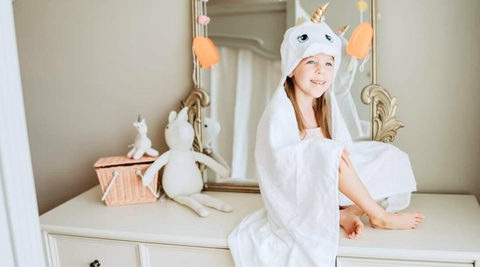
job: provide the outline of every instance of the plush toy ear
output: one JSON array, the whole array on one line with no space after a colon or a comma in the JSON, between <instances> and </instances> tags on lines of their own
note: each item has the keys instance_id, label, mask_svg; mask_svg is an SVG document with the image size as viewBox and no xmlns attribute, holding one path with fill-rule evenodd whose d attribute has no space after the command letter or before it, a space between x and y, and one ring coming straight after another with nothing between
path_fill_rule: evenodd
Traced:
<instances>
[{"instance_id":1,"label":"plush toy ear","mask_svg":"<svg viewBox=\"0 0 480 267\"><path fill-rule=\"evenodd\" d=\"M178 119L179 119L183 121L188 121L187 110L188 112L188 107L185 107L179 112L177 120Z\"/></svg>"},{"instance_id":2,"label":"plush toy ear","mask_svg":"<svg viewBox=\"0 0 480 267\"><path fill-rule=\"evenodd\" d=\"M171 111L169 115L169 123L173 122L176 118L177 117L177 113L175 111Z\"/></svg>"},{"instance_id":3,"label":"plush toy ear","mask_svg":"<svg viewBox=\"0 0 480 267\"><path fill-rule=\"evenodd\" d=\"M136 128L138 126L138 122L134 122L133 124Z\"/></svg>"},{"instance_id":4,"label":"plush toy ear","mask_svg":"<svg viewBox=\"0 0 480 267\"><path fill-rule=\"evenodd\" d=\"M145 124L145 119L142 119L141 123L144 124Z\"/></svg>"}]
</instances>

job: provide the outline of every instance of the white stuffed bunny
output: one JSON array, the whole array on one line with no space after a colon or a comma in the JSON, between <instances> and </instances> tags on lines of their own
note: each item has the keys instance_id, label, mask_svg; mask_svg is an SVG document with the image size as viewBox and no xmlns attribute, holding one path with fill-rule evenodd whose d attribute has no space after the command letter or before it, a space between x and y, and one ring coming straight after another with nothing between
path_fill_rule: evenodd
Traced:
<instances>
[{"instance_id":1,"label":"white stuffed bunny","mask_svg":"<svg viewBox=\"0 0 480 267\"><path fill-rule=\"evenodd\" d=\"M137 129L138 133L133 144L128 147L134 146L127 155L128 159L133 157L136 160L140 159L145 153L150 156L155 157L159 155L159 152L152 148L152 144L150 140L147 136L148 129L144 119L141 119L141 117L139 114L138 121L133 124Z\"/></svg>"},{"instance_id":2,"label":"white stuffed bunny","mask_svg":"<svg viewBox=\"0 0 480 267\"><path fill-rule=\"evenodd\" d=\"M165 165L162 182L163 188L168 197L173 199L180 204L188 206L202 217L206 217L211 214L203 205L225 212L233 211L231 206L219 200L200 193L203 188L203 181L201 173L196 163L197 161L202 163L211 168L221 176L226 177L230 176L230 172L225 168L214 160L206 155L191 150L194 139L194 131L192 126L187 120L187 113L188 107L184 107L178 114L174 111L170 112L169 119L169 123L166 127L165 134L165 139L170 150L162 154L147 170L142 178L143 185L147 186L152 180L155 174Z\"/></svg>"}]
</instances>

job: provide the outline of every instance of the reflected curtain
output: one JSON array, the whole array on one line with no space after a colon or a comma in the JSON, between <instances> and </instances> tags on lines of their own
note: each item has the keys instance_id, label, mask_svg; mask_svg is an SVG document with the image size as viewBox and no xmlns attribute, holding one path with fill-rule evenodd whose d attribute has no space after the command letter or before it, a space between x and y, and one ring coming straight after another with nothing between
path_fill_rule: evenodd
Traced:
<instances>
[{"instance_id":1,"label":"reflected curtain","mask_svg":"<svg viewBox=\"0 0 480 267\"><path fill-rule=\"evenodd\" d=\"M274 92L281 75L281 61L266 58L248 49L217 46L220 62L215 65L219 73L219 77L212 71L205 72L204 85L211 98L211 105L206 110L206 115L218 121L222 127L219 135L212 143L212 148L225 159L226 163L231 163L232 178L256 178L256 169L254 157L254 153L257 125L264 110Z\"/></svg>"}]
</instances>

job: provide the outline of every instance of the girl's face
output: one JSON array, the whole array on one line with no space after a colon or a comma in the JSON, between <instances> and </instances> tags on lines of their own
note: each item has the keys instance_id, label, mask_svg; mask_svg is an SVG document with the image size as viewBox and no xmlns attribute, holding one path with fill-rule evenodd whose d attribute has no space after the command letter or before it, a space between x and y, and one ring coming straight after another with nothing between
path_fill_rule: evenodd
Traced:
<instances>
[{"instance_id":1,"label":"girl's face","mask_svg":"<svg viewBox=\"0 0 480 267\"><path fill-rule=\"evenodd\" d=\"M303 59L297 66L289 76L289 77L293 78L295 91L299 89L306 95L315 98L319 97L331 86L334 70L334 59L332 56L321 53Z\"/></svg>"}]
</instances>

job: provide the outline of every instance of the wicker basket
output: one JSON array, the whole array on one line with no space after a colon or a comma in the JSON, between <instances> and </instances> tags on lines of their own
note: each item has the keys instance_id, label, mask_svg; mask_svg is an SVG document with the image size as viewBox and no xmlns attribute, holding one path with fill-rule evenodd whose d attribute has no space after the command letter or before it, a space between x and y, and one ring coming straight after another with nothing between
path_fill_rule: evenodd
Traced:
<instances>
[{"instance_id":1,"label":"wicker basket","mask_svg":"<svg viewBox=\"0 0 480 267\"><path fill-rule=\"evenodd\" d=\"M107 206L111 206L135 204L156 202L159 194L158 177L158 171L155 175L154 178L148 187L144 186L142 183L141 177L154 161L158 157L143 157L138 160L130 159L125 156L100 158L94 165L104 195L102 198Z\"/></svg>"}]
</instances>

